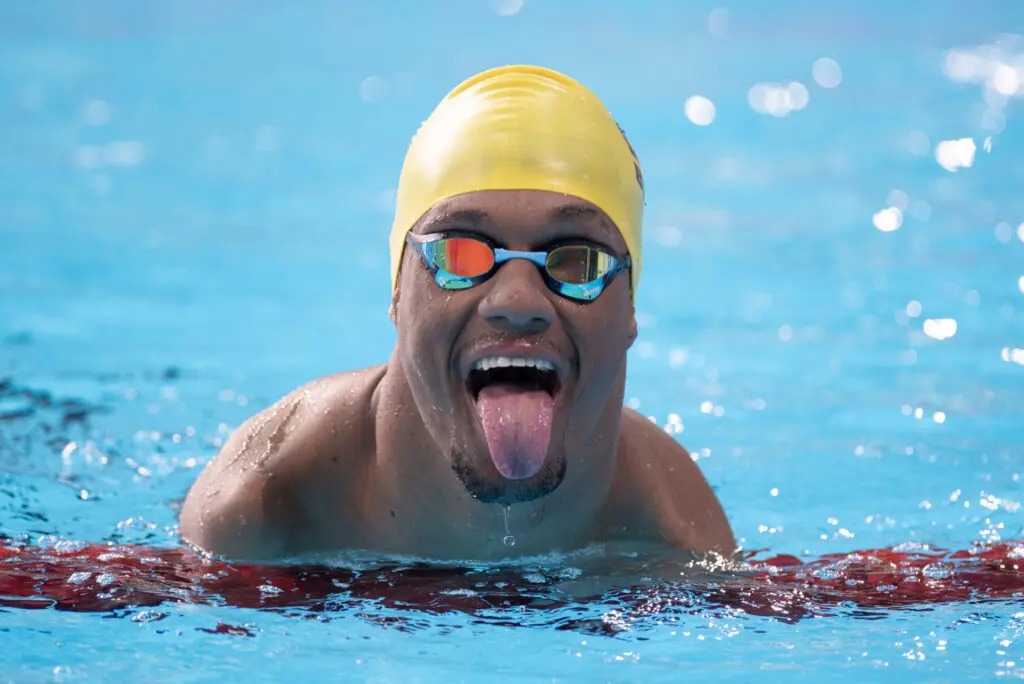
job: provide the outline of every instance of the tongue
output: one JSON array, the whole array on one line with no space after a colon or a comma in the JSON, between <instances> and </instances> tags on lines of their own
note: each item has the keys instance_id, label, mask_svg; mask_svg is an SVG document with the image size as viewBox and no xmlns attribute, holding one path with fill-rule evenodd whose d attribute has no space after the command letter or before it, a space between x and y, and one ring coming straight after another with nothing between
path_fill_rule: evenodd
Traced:
<instances>
[{"instance_id":1,"label":"tongue","mask_svg":"<svg viewBox=\"0 0 1024 684\"><path fill-rule=\"evenodd\" d=\"M503 385L491 385L483 388L478 395L476 408L484 430L492 461L503 477L510 479L524 479L535 475L544 463L550 442L553 407L552 397L543 390L523 390Z\"/></svg>"}]
</instances>

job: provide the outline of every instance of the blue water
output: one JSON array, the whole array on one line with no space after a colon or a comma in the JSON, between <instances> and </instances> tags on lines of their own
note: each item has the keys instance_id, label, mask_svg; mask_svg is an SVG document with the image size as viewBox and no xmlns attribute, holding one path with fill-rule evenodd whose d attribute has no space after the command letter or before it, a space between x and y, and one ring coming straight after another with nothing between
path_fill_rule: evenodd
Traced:
<instances>
[{"instance_id":1,"label":"blue water","mask_svg":"<svg viewBox=\"0 0 1024 684\"><path fill-rule=\"evenodd\" d=\"M676 3L457 2L160 3L6 3L0 7L0 380L15 388L0 403L0 534L38 545L64 540L175 545L177 506L194 477L236 425L289 390L320 375L383 361L392 346L386 237L402 153L417 125L450 87L477 70L508 62L537 62L565 71L593 87L620 120L644 164L647 191L645 270L636 301L641 336L630 354L628 402L674 433L693 453L718 494L743 548L805 556L914 542L953 548L1024 536L1024 111L1024 6L1014 2ZM425 614L402 630L376 619L387 610L369 603L311 619L225 606L177 606L104 614L0 610L0 680L108 680L126 676L218 681L233 677L402 681L769 679L952 681L1024 676L1024 601L1001 602L940 604L860 618L854 612L793 622L712 609L639 617L613 637L550 628L557 616ZM750 89L758 83L804 84L807 105L780 117L754 111ZM700 127L687 119L684 104L696 94L715 103L714 122ZM811 75L821 57L834 58L843 72L837 88L822 87ZM938 163L941 142L968 138L974 157ZM246 626L252 637L208 633L219 622ZM585 606L595 618L614 618L615 605Z\"/></svg>"}]
</instances>

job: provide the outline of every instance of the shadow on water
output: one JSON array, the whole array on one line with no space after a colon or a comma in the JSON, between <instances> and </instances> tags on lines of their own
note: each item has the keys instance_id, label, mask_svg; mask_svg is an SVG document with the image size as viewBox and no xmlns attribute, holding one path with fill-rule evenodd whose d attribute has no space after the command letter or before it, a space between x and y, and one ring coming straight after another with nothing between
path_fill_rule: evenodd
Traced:
<instances>
[{"instance_id":1,"label":"shadow on water","mask_svg":"<svg viewBox=\"0 0 1024 684\"><path fill-rule=\"evenodd\" d=\"M10 378L2 378L0 382L0 464L20 453L30 453L36 439L58 452L69 441L68 436L72 429L86 427L91 416L109 411L107 407L72 398L56 398L48 391L19 386Z\"/></svg>"}]
</instances>

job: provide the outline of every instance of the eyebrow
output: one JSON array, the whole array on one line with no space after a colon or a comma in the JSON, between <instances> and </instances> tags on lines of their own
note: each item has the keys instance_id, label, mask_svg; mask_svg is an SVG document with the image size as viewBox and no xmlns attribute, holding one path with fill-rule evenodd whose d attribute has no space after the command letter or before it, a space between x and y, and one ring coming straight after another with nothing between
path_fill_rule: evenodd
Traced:
<instances>
[{"instance_id":1,"label":"eyebrow","mask_svg":"<svg viewBox=\"0 0 1024 684\"><path fill-rule=\"evenodd\" d=\"M442 227L447 224L463 224L474 228L493 222L489 214L485 211L470 209L464 209L444 212L430 219L426 224L431 228Z\"/></svg>"},{"instance_id":2,"label":"eyebrow","mask_svg":"<svg viewBox=\"0 0 1024 684\"><path fill-rule=\"evenodd\" d=\"M604 213L590 206L579 204L572 204L556 208L549 213L549 219L551 223L568 222L579 222L583 223L594 221L602 228L605 233L609 235L617 232L614 226Z\"/></svg>"},{"instance_id":3,"label":"eyebrow","mask_svg":"<svg viewBox=\"0 0 1024 684\"><path fill-rule=\"evenodd\" d=\"M549 220L554 221L589 220L595 218L601 218L600 212L589 206L573 204L575 205L567 205L556 208L549 213Z\"/></svg>"}]
</instances>

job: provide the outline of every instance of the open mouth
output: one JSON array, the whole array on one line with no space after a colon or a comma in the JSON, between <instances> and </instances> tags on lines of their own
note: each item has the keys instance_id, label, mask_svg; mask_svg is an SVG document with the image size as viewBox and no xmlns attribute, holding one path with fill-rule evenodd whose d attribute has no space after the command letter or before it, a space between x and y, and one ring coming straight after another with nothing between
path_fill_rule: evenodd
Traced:
<instances>
[{"instance_id":1,"label":"open mouth","mask_svg":"<svg viewBox=\"0 0 1024 684\"><path fill-rule=\"evenodd\" d=\"M504 386L510 389L524 392L535 391L542 391L553 397L560 390L560 382L554 366L551 362L541 359L536 359L501 357L489 357L477 361L473 366L467 378L467 388L474 401L478 399L482 389L489 386Z\"/></svg>"},{"instance_id":2,"label":"open mouth","mask_svg":"<svg viewBox=\"0 0 1024 684\"><path fill-rule=\"evenodd\" d=\"M500 474L507 479L518 480L532 477L540 471L546 461L551 439L554 410L554 398L562 387L554 363L543 359L495 356L479 359L474 363L467 377L467 389L474 402L492 462Z\"/></svg>"}]
</instances>

